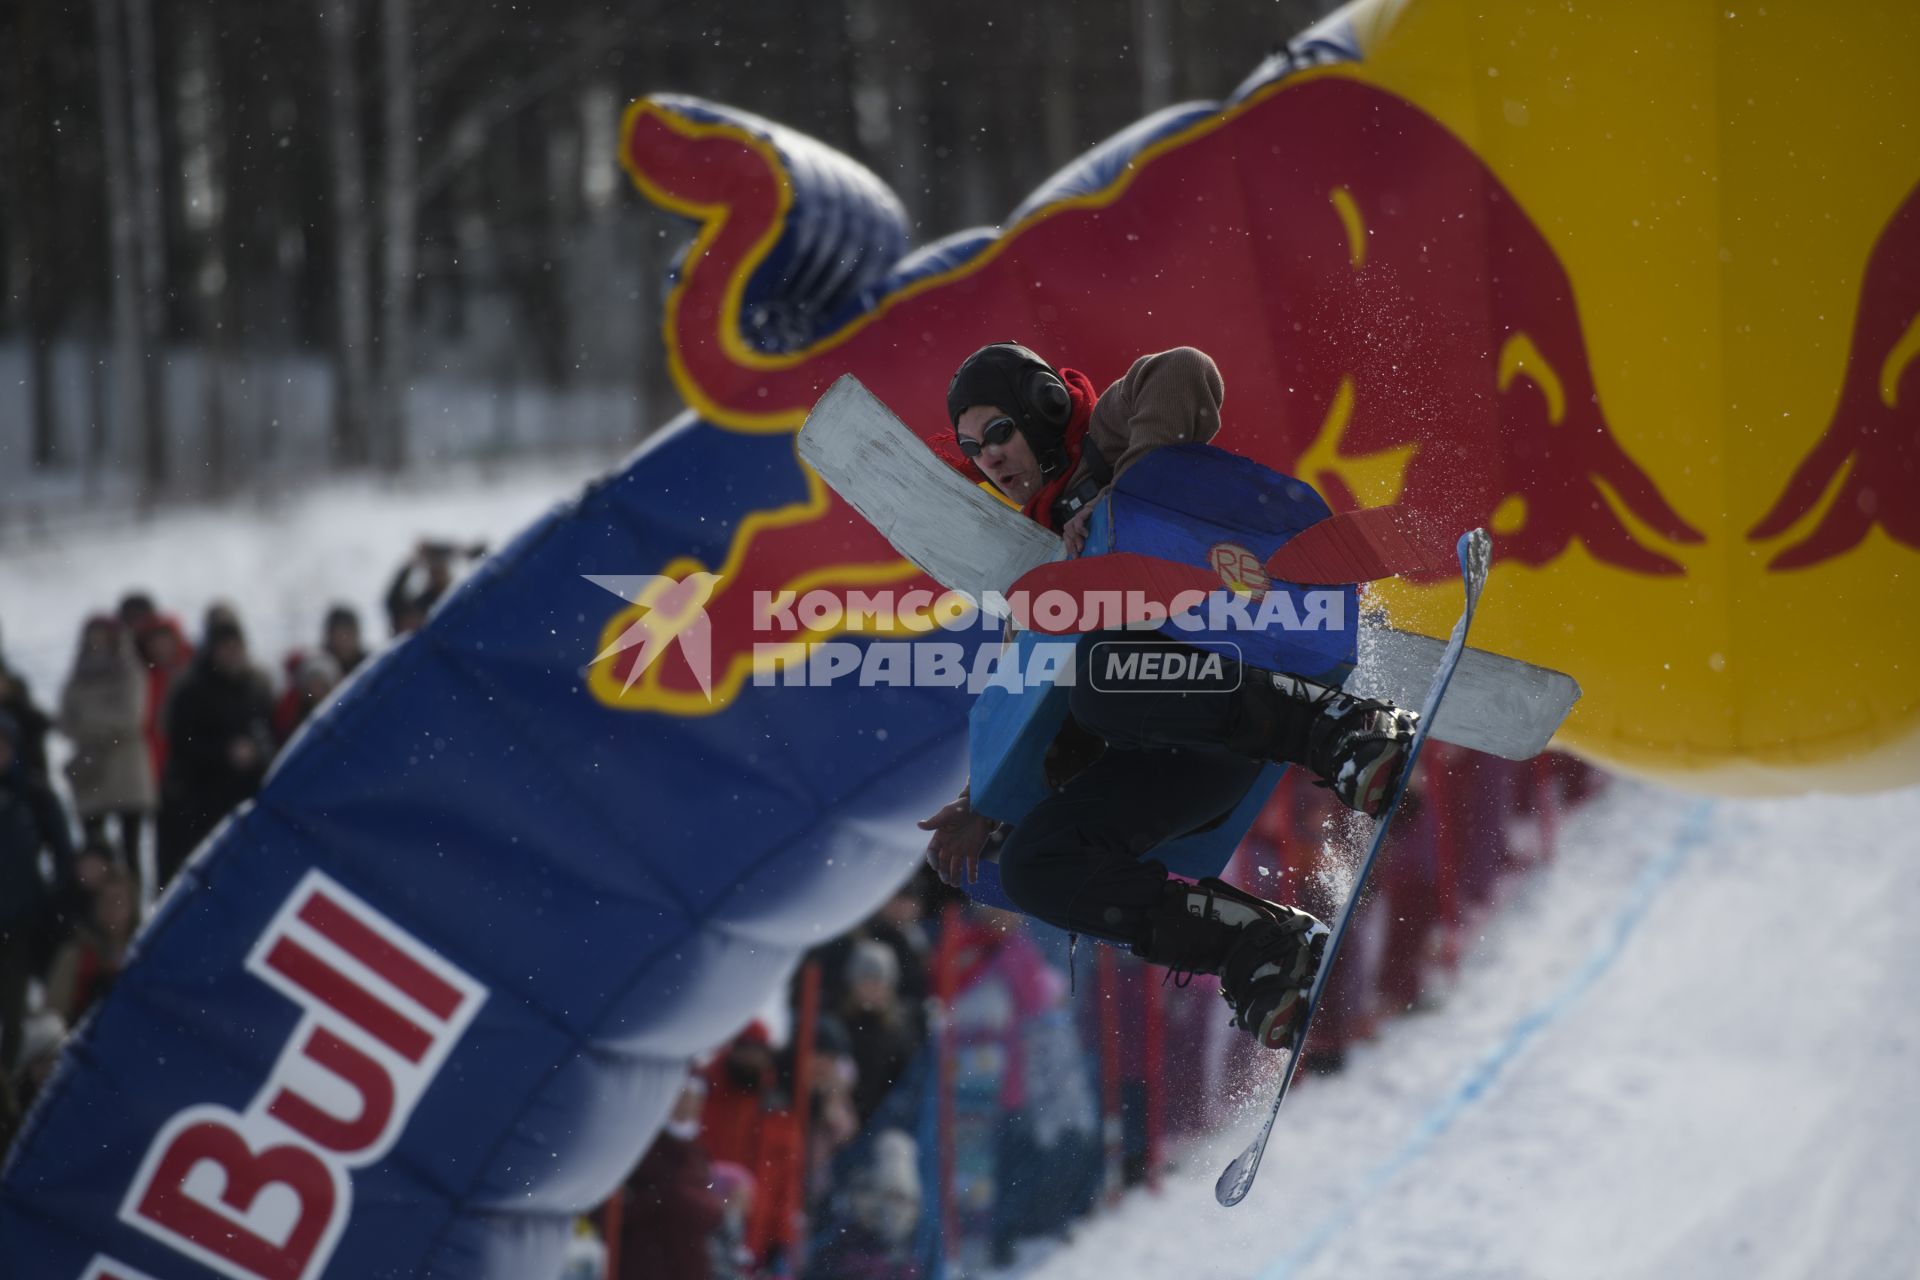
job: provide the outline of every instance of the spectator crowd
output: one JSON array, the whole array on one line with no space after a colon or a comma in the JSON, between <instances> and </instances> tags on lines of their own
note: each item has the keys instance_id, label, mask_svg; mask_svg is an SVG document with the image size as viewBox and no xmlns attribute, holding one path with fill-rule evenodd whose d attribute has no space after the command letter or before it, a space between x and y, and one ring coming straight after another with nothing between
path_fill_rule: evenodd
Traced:
<instances>
[{"instance_id":1,"label":"spectator crowd","mask_svg":"<svg viewBox=\"0 0 1920 1280\"><path fill-rule=\"evenodd\" d=\"M1071 945L1059 932L969 901L921 870L867 921L805 957L778 1018L753 1023L709 1059L694 1063L673 1115L598 1224L607 1232L616 1280L900 1280L1016 1269L1119 1191L1155 1179L1173 1143L1214 1129L1272 1059L1232 1029L1209 977L1174 991L1163 973L1112 947ZM1411 786L1375 886L1352 924L1357 940L1336 974L1303 1066L1312 1075L1342 1071L1350 1047L1375 1037L1388 1019L1437 1004L1456 941L1473 916L1492 909L1508 879L1551 854L1553 814L1588 795L1598 775L1566 756L1519 764L1444 748L1432 752ZM1226 875L1332 917L1353 821L1305 778L1283 778Z\"/></svg>"},{"instance_id":2,"label":"spectator crowd","mask_svg":"<svg viewBox=\"0 0 1920 1280\"><path fill-rule=\"evenodd\" d=\"M936 919L943 905L959 899L924 871L903 886L868 921L805 957L778 1018L753 1022L713 1055L693 1065L675 1110L618 1195L616 1264L618 1280L750 1280L778 1276L846 1277L850 1280L904 1280L924 1274L918 1244L924 1223L929 1001Z\"/></svg>"},{"instance_id":3,"label":"spectator crowd","mask_svg":"<svg viewBox=\"0 0 1920 1280\"><path fill-rule=\"evenodd\" d=\"M0 1155L48 1074L68 1033L112 985L147 905L158 898L196 848L234 809L255 794L276 755L369 657L360 615L344 603L328 609L315 644L283 655L278 681L257 665L240 615L226 602L209 606L194 633L145 591L134 591L80 623L71 666L51 703L44 703L0 647ZM395 638L415 631L454 582L459 563L485 551L424 540L396 572L386 595L387 622Z\"/></svg>"}]
</instances>

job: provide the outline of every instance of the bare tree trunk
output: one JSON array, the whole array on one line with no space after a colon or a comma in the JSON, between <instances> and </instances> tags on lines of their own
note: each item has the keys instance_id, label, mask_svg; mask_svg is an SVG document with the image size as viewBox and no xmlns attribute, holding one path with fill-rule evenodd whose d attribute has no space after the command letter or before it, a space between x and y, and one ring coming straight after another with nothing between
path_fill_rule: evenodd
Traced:
<instances>
[{"instance_id":1,"label":"bare tree trunk","mask_svg":"<svg viewBox=\"0 0 1920 1280\"><path fill-rule=\"evenodd\" d=\"M923 55L926 41L923 21L879 0L851 0L846 13L846 43L852 72L847 77L858 139L865 157L901 199L916 229L929 211L924 167L927 138L923 81L928 63Z\"/></svg>"},{"instance_id":2,"label":"bare tree trunk","mask_svg":"<svg viewBox=\"0 0 1920 1280\"><path fill-rule=\"evenodd\" d=\"M97 331L89 335L87 346L87 397L88 417L82 474L82 491L90 500L99 496L108 459L108 423L109 417L108 370L112 364L108 344Z\"/></svg>"},{"instance_id":3,"label":"bare tree trunk","mask_svg":"<svg viewBox=\"0 0 1920 1280\"><path fill-rule=\"evenodd\" d=\"M334 176L333 199L337 313L334 455L338 465L363 467L371 460L369 445L371 293L369 259L370 223L363 172L364 160L357 113L358 93L354 45L356 7L353 0L320 0L330 101L329 142Z\"/></svg>"},{"instance_id":4,"label":"bare tree trunk","mask_svg":"<svg viewBox=\"0 0 1920 1280\"><path fill-rule=\"evenodd\" d=\"M195 251L194 290L198 307L196 328L203 336L206 374L203 386L203 459L208 492L216 498L228 495L239 477L228 396L232 362L230 345L237 326L227 250L227 223L233 215L227 193L228 156L224 126L226 88L212 15L202 9L189 12L186 32L180 43L180 74L176 82L182 193L181 240Z\"/></svg>"},{"instance_id":5,"label":"bare tree trunk","mask_svg":"<svg viewBox=\"0 0 1920 1280\"><path fill-rule=\"evenodd\" d=\"M400 470L408 460L409 394L412 377L412 301L417 259L418 165L413 17L411 0L382 0L385 105L383 214L384 234L380 388L380 464L389 470Z\"/></svg>"},{"instance_id":6,"label":"bare tree trunk","mask_svg":"<svg viewBox=\"0 0 1920 1280\"><path fill-rule=\"evenodd\" d=\"M1048 173L1056 172L1074 158L1079 148L1076 126L1078 92L1075 79L1079 60L1076 56L1078 41L1063 38L1051 52L1047 85L1041 105ZM1040 16L1054 30L1072 32L1072 5L1068 4L1053 12L1042 12Z\"/></svg>"},{"instance_id":7,"label":"bare tree trunk","mask_svg":"<svg viewBox=\"0 0 1920 1280\"><path fill-rule=\"evenodd\" d=\"M1140 105L1143 113L1151 113L1172 102L1173 73L1171 7L1174 0L1133 0L1134 47L1140 78Z\"/></svg>"},{"instance_id":8,"label":"bare tree trunk","mask_svg":"<svg viewBox=\"0 0 1920 1280\"><path fill-rule=\"evenodd\" d=\"M47 266L53 259L49 220L55 214L49 194L53 188L45 88L47 69L47 28L39 6L26 5L17 17L15 60L19 90L14 117L14 136L17 170L9 189L13 211L9 221L21 232L15 249L24 302L29 369L30 461L35 468L47 468L57 462L59 450L53 406L51 346L57 327L56 285Z\"/></svg>"},{"instance_id":9,"label":"bare tree trunk","mask_svg":"<svg viewBox=\"0 0 1920 1280\"><path fill-rule=\"evenodd\" d=\"M961 212L960 226L1000 224L1012 207L1005 197L1009 181L1003 157L988 158L983 152L981 140L986 134L985 121L991 118L995 103L983 101L976 95L963 95L953 117L958 126L954 149L961 181L957 205Z\"/></svg>"},{"instance_id":10,"label":"bare tree trunk","mask_svg":"<svg viewBox=\"0 0 1920 1280\"><path fill-rule=\"evenodd\" d=\"M893 68L896 115L894 138L894 167L889 179L909 212L913 233L923 232L929 209L929 195L927 177L928 155L928 124L926 95L927 61L920 56L907 56L898 60ZM919 33L902 32L901 41L920 43Z\"/></svg>"},{"instance_id":11,"label":"bare tree trunk","mask_svg":"<svg viewBox=\"0 0 1920 1280\"><path fill-rule=\"evenodd\" d=\"M141 377L143 358L133 189L134 183L128 138L124 55L119 0L93 0L97 29L96 47L100 84L104 159L107 181L108 246L111 266L111 308L114 435L141 442L142 468L148 487L145 497L151 499L158 484Z\"/></svg>"},{"instance_id":12,"label":"bare tree trunk","mask_svg":"<svg viewBox=\"0 0 1920 1280\"><path fill-rule=\"evenodd\" d=\"M125 0L128 69L135 182L134 207L138 251L142 341L141 388L146 401L143 458L144 478L152 496L157 496L170 479L171 465L166 393L167 281L167 238L165 216L161 118L157 88L151 0Z\"/></svg>"}]
</instances>

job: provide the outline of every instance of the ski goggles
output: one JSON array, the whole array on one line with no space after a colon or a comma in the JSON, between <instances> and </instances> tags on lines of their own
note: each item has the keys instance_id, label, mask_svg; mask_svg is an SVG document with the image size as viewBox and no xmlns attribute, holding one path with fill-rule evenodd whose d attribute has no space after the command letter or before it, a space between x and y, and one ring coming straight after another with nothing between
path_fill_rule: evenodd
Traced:
<instances>
[{"instance_id":1,"label":"ski goggles","mask_svg":"<svg viewBox=\"0 0 1920 1280\"><path fill-rule=\"evenodd\" d=\"M957 437L957 444L962 454L969 459L977 458L985 447L1004 445L1011 439L1017 428L1015 420L1008 415L991 420L984 428L979 438Z\"/></svg>"}]
</instances>

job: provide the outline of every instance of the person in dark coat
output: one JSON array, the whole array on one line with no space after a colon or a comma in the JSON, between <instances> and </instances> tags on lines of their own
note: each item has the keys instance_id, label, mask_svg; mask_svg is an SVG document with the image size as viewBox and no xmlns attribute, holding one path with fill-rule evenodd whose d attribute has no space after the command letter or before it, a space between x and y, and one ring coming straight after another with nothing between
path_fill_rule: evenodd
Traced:
<instances>
[{"instance_id":1,"label":"person in dark coat","mask_svg":"<svg viewBox=\"0 0 1920 1280\"><path fill-rule=\"evenodd\" d=\"M351 675L367 657L358 613L349 605L337 604L328 609L323 626L322 649L336 662L341 680Z\"/></svg>"},{"instance_id":2,"label":"person in dark coat","mask_svg":"<svg viewBox=\"0 0 1920 1280\"><path fill-rule=\"evenodd\" d=\"M15 727L14 756L32 774L43 781L49 780L46 746L47 736L54 726L51 716L37 705L24 678L6 664L4 657L0 655L0 710L10 717Z\"/></svg>"},{"instance_id":3,"label":"person in dark coat","mask_svg":"<svg viewBox=\"0 0 1920 1280\"><path fill-rule=\"evenodd\" d=\"M136 636L159 616L156 604L151 596L143 591L130 591L123 596L116 610L116 616L129 636Z\"/></svg>"},{"instance_id":4,"label":"person in dark coat","mask_svg":"<svg viewBox=\"0 0 1920 1280\"><path fill-rule=\"evenodd\" d=\"M862 1125L869 1121L910 1064L918 1047L911 1022L898 997L899 962L892 948L872 939L859 939L847 959L845 994L838 1011L847 1031L857 1072L853 1100Z\"/></svg>"},{"instance_id":5,"label":"person in dark coat","mask_svg":"<svg viewBox=\"0 0 1920 1280\"><path fill-rule=\"evenodd\" d=\"M423 627L432 609L454 584L456 564L462 559L477 560L487 552L484 544L462 547L438 540L422 540L407 561L401 565L388 587L385 603L393 635L397 637L411 634Z\"/></svg>"},{"instance_id":6,"label":"person in dark coat","mask_svg":"<svg viewBox=\"0 0 1920 1280\"><path fill-rule=\"evenodd\" d=\"M168 754L159 827L158 882L164 888L199 843L236 807L256 793L274 752L271 691L266 677L251 665L243 632L237 623L222 618L211 625L201 654L172 692L165 714Z\"/></svg>"},{"instance_id":7,"label":"person in dark coat","mask_svg":"<svg viewBox=\"0 0 1920 1280\"><path fill-rule=\"evenodd\" d=\"M35 975L35 945L42 934L58 888L72 879L74 858L70 826L58 800L43 778L33 775L15 749L21 730L10 714L0 710L0 1069L11 1068L19 1049L28 982ZM41 868L43 854L51 855L55 879L49 883Z\"/></svg>"},{"instance_id":8,"label":"person in dark coat","mask_svg":"<svg viewBox=\"0 0 1920 1280\"><path fill-rule=\"evenodd\" d=\"M881 942L894 952L898 965L897 995L915 1041L925 1037L924 1010L930 991L928 968L931 954L931 941L926 922L926 898L939 884L931 869L923 866L893 896L854 930L820 946L813 953L821 962L821 1002L823 1008L839 1010L845 999L849 960L858 942L868 939Z\"/></svg>"}]
</instances>

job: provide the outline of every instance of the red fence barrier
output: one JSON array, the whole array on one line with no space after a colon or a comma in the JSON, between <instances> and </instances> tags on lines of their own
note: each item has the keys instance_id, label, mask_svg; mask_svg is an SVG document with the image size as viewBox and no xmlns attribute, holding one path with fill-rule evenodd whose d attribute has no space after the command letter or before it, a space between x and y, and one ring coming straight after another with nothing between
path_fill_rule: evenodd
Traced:
<instances>
[{"instance_id":1,"label":"red fence barrier","mask_svg":"<svg viewBox=\"0 0 1920 1280\"><path fill-rule=\"evenodd\" d=\"M922 1242L917 1260L897 1253L881 1274L927 1280L1005 1263L1026 1235L1064 1231L1066 1222L1142 1183L1157 1190L1173 1145L1220 1122L1236 1081L1265 1065L1266 1053L1227 1023L1216 980L1203 976L1170 995L1165 974L1116 947L1092 943L1080 948L1082 982L1071 992L1067 940L1055 930L950 900L922 921L927 1066L919 1075ZM1434 743L1408 791L1302 1062L1309 1073L1340 1070L1348 1050L1400 1012L1437 1002L1475 921L1499 900L1502 881L1551 857L1568 807L1593 790L1596 772L1562 755L1515 765ZM1254 892L1331 916L1365 827L1303 779L1284 780L1225 874ZM837 991L828 949L808 961L793 989L792 1116L802 1152L815 1125L831 1141L832 1101L814 1113L815 1087L843 1083L848 1064L812 1030L835 1009L822 990ZM829 1162L818 1162L810 1195L802 1178L779 1184L781 1205L800 1226L799 1256L753 1260L743 1277L824 1275L840 1261L823 1253L810 1271L807 1250L831 1250L851 1212L856 1219L879 1203L839 1193L877 1194L882 1183L839 1186L818 1176ZM620 1272L622 1203L618 1196L600 1213L609 1278ZM876 916L866 936L901 937ZM913 1126L898 1109L888 1124Z\"/></svg>"},{"instance_id":2,"label":"red fence barrier","mask_svg":"<svg viewBox=\"0 0 1920 1280\"><path fill-rule=\"evenodd\" d=\"M1312 1069L1337 1070L1350 1043L1373 1036L1383 1020L1434 998L1431 983L1457 968L1468 923L1503 877L1551 857L1569 795L1584 794L1595 771L1569 757L1549 754L1525 763L1506 762L1433 743L1397 823L1355 928L1378 930L1382 938L1346 958L1303 1064ZM1111 1125L1122 1108L1122 1037L1143 1037L1145 1182L1155 1187L1167 1159L1167 1081L1178 1073L1170 1066L1161 971L1109 947L1100 947L1098 1047L1103 1119ZM1314 892L1326 856L1344 821L1321 792L1298 779L1283 783L1227 874L1263 896L1296 901L1324 914L1334 909ZM1128 1138L1110 1128L1105 1131L1109 1193ZM1145 971L1139 1009L1125 997L1135 968ZM1258 1053L1231 1035L1220 1049L1231 1059ZM1386 910L1377 910L1379 899L1390 894Z\"/></svg>"}]
</instances>

